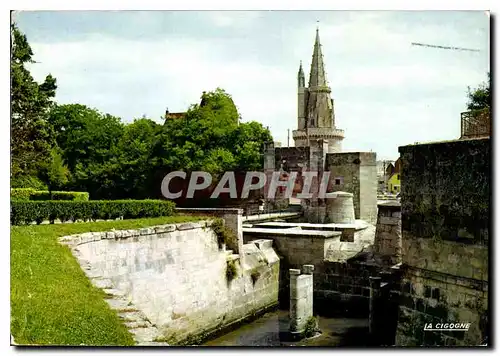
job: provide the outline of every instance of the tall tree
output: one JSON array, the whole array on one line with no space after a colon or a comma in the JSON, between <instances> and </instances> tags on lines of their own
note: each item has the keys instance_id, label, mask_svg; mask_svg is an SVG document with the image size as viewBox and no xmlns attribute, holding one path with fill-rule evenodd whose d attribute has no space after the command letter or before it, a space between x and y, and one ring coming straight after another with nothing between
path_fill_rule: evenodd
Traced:
<instances>
[{"instance_id":1,"label":"tall tree","mask_svg":"<svg viewBox=\"0 0 500 356\"><path fill-rule=\"evenodd\" d=\"M65 165L59 148L56 147L51 150L50 160L44 163L41 170L40 175L43 179L43 180L47 185L49 192L60 189L63 189L66 184L68 183L70 174L68 167Z\"/></svg>"},{"instance_id":2,"label":"tall tree","mask_svg":"<svg viewBox=\"0 0 500 356\"><path fill-rule=\"evenodd\" d=\"M33 53L25 35L19 31L16 25L12 23L11 30L12 49L11 54L11 165L13 178L24 176L36 175L44 162L50 159L50 154L53 143L51 139L51 131L46 119L49 110L52 106L57 87L55 79L49 74L42 84L38 84L33 78L25 66L28 63L33 63Z\"/></svg>"},{"instance_id":3,"label":"tall tree","mask_svg":"<svg viewBox=\"0 0 500 356\"><path fill-rule=\"evenodd\" d=\"M119 118L104 114L80 104L57 105L51 110L48 120L53 129L55 141L61 150L62 156L70 171L72 180L69 184L70 189L88 191L92 199L101 198L114 198L118 163L112 159L120 154L117 146L123 134L123 125Z\"/></svg>"},{"instance_id":4,"label":"tall tree","mask_svg":"<svg viewBox=\"0 0 500 356\"><path fill-rule=\"evenodd\" d=\"M214 92L203 93L200 104L191 105L184 119L167 120L164 126L163 137L159 142L162 148L159 152L163 165L173 170L204 170L216 175L228 170L257 170L262 168L262 158L263 142L273 140L268 130L263 128L261 124L256 122L240 123L240 116L231 96L222 89L218 88Z\"/></svg>"},{"instance_id":5,"label":"tall tree","mask_svg":"<svg viewBox=\"0 0 500 356\"><path fill-rule=\"evenodd\" d=\"M468 95L467 110L478 110L487 108L491 108L491 93L490 89L491 83L491 76L489 71L487 75L488 77L487 82L482 83L476 88L472 90L469 86L468 91Z\"/></svg>"}]
</instances>

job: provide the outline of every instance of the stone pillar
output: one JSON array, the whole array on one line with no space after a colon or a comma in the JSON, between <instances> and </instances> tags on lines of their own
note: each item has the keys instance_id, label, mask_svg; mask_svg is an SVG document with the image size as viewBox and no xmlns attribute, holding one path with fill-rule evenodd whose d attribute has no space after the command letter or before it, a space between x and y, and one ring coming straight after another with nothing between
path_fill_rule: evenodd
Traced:
<instances>
[{"instance_id":1,"label":"stone pillar","mask_svg":"<svg viewBox=\"0 0 500 356\"><path fill-rule=\"evenodd\" d=\"M369 277L370 283L370 289L369 312L369 333L373 336L377 331L378 317L377 319L378 313L378 307L380 294L381 282L381 277Z\"/></svg>"},{"instance_id":2,"label":"stone pillar","mask_svg":"<svg viewBox=\"0 0 500 356\"><path fill-rule=\"evenodd\" d=\"M312 194L312 198L308 199L306 203L307 207L305 211L305 217L309 223L323 223L326 216L326 210L323 199L318 198L321 180L324 172L326 155L328 151L328 141L323 139L310 140L309 161L307 169L312 172L317 172L317 177L312 182L310 191Z\"/></svg>"},{"instance_id":3,"label":"stone pillar","mask_svg":"<svg viewBox=\"0 0 500 356\"><path fill-rule=\"evenodd\" d=\"M264 197L265 204L264 209L265 211L272 210L275 206L274 202L269 200L268 197L269 188L273 173L276 169L275 164L275 146L274 142L264 142L264 173L266 177L266 183L262 189L262 193Z\"/></svg>"},{"instance_id":4,"label":"stone pillar","mask_svg":"<svg viewBox=\"0 0 500 356\"><path fill-rule=\"evenodd\" d=\"M401 262L402 239L401 222L401 207L399 202L388 202L384 203L378 204L378 216L374 244L374 252L386 258L394 265Z\"/></svg>"},{"instance_id":5,"label":"stone pillar","mask_svg":"<svg viewBox=\"0 0 500 356\"><path fill-rule=\"evenodd\" d=\"M289 269L290 277L290 324L289 329L292 335L301 335L309 318L313 316L313 277L314 265L303 265L303 272L302 276L299 269Z\"/></svg>"},{"instance_id":6,"label":"stone pillar","mask_svg":"<svg viewBox=\"0 0 500 356\"><path fill-rule=\"evenodd\" d=\"M338 191L340 192L335 192L336 198L330 198L327 203L328 205L328 215L330 223L347 224L351 224L355 223L355 217L353 201L353 194L346 192L342 192Z\"/></svg>"}]
</instances>

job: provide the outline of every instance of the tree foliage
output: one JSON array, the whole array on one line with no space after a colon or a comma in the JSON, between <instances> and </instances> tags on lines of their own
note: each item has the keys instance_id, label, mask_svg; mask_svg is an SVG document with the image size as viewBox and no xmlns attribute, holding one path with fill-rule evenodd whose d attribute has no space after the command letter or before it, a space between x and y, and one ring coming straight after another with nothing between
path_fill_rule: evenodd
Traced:
<instances>
[{"instance_id":1,"label":"tree foliage","mask_svg":"<svg viewBox=\"0 0 500 356\"><path fill-rule=\"evenodd\" d=\"M13 45L11 63L12 98L12 183L19 187L46 184L50 190L59 189L89 192L91 199L137 199L161 197L161 182L166 172L174 170L192 171L203 170L217 176L228 170L243 171L262 169L263 142L272 140L269 131L256 122L241 123L240 114L231 96L220 88L210 92L203 92L200 103L191 105L183 119L165 119L163 125L144 117L124 125L121 119L81 104L56 105L53 101L57 82L49 74L43 84L37 84L24 65L33 62L33 53L25 36L13 24L12 31Z\"/></svg>"},{"instance_id":2,"label":"tree foliage","mask_svg":"<svg viewBox=\"0 0 500 356\"><path fill-rule=\"evenodd\" d=\"M491 83L491 75L489 72L487 82L482 83L475 89L471 90L469 86L467 97L468 95L467 109L472 111L473 110L479 110L487 108L491 108L491 93L490 89Z\"/></svg>"},{"instance_id":3,"label":"tree foliage","mask_svg":"<svg viewBox=\"0 0 500 356\"><path fill-rule=\"evenodd\" d=\"M56 147L52 149L49 160L43 165L40 173L44 180L47 184L49 192L59 189L64 188L68 182L70 174L68 167L64 163L60 150Z\"/></svg>"},{"instance_id":4,"label":"tree foliage","mask_svg":"<svg viewBox=\"0 0 500 356\"><path fill-rule=\"evenodd\" d=\"M24 65L34 62L32 50L25 35L20 32L15 24L11 24L11 31L12 44L11 59L11 168L12 178L18 178L24 176L36 175L44 161L49 160L52 146L51 137L51 129L47 122L47 114L53 103L57 86L55 79L49 73L42 84L38 84Z\"/></svg>"}]
</instances>

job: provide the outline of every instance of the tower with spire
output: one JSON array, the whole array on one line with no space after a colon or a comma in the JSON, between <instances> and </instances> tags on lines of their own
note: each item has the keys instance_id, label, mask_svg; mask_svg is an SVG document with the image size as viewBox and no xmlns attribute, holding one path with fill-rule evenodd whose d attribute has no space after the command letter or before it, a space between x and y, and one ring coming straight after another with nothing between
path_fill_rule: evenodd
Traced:
<instances>
[{"instance_id":1,"label":"tower with spire","mask_svg":"<svg viewBox=\"0 0 500 356\"><path fill-rule=\"evenodd\" d=\"M328 141L328 153L332 153L341 152L341 143L344 138L344 131L336 128L335 123L334 103L331 97L331 89L328 84L325 71L324 64L319 35L319 29L317 28L311 65L310 70L308 87L305 86L305 77L301 60L298 73L298 129L293 131L293 137L296 147L305 147L310 146L311 140L323 139Z\"/></svg>"}]
</instances>

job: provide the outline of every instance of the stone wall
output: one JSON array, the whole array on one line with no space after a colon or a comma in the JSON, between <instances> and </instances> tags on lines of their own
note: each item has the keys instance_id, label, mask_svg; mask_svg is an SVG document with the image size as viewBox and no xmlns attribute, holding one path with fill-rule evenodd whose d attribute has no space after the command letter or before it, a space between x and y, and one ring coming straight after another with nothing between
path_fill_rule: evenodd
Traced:
<instances>
[{"instance_id":1,"label":"stone wall","mask_svg":"<svg viewBox=\"0 0 500 356\"><path fill-rule=\"evenodd\" d=\"M400 147L402 167L402 189L401 194L402 216L402 255L403 285L397 335L397 345L480 345L487 342L488 286L488 246L490 206L490 154L491 148L489 139L476 139ZM470 324L469 331L423 331L424 323L444 323L457 322Z\"/></svg>"},{"instance_id":2,"label":"stone wall","mask_svg":"<svg viewBox=\"0 0 500 356\"><path fill-rule=\"evenodd\" d=\"M368 316L370 289L370 284L369 277L378 275L380 268L379 266L355 261L331 262L325 261L321 266L317 266L315 272L315 295L318 307L333 314L351 314L357 316Z\"/></svg>"},{"instance_id":3,"label":"stone wall","mask_svg":"<svg viewBox=\"0 0 500 356\"><path fill-rule=\"evenodd\" d=\"M330 171L329 192L342 191L348 192L354 194L353 199L356 219L362 219L375 224L377 211L377 189L376 166L376 153L368 152L351 152L349 153L328 153L326 157L326 162L325 171Z\"/></svg>"},{"instance_id":4,"label":"stone wall","mask_svg":"<svg viewBox=\"0 0 500 356\"><path fill-rule=\"evenodd\" d=\"M378 215L374 246L374 252L389 264L393 265L401 262L401 207L400 203L395 201L378 204Z\"/></svg>"},{"instance_id":5,"label":"stone wall","mask_svg":"<svg viewBox=\"0 0 500 356\"><path fill-rule=\"evenodd\" d=\"M326 314L349 314L367 317L370 291L369 276L376 276L384 270L390 273L393 269L389 266L383 266L372 261L368 263L365 258L357 259L356 255L362 252L365 239L367 244L373 243L373 232L361 230L354 233L354 242L341 242L342 232L334 231L304 230L293 228L253 228L244 229L244 241L250 241L257 238L273 240L276 251L281 257L280 288L280 305L285 308L289 299L289 288L290 282L289 269L299 269L304 265L314 265L314 298L317 309ZM364 234L372 235L371 243ZM334 258L339 261L333 263ZM335 253L331 250L333 246Z\"/></svg>"},{"instance_id":6,"label":"stone wall","mask_svg":"<svg viewBox=\"0 0 500 356\"><path fill-rule=\"evenodd\" d=\"M170 344L189 343L244 319L278 303L279 259L272 247L272 241L261 240L242 245L239 255L230 253L218 245L217 238L207 222L176 224L133 230L83 234L63 238L64 243L70 245L73 253L95 285L104 289L115 301L111 305L118 305L122 316L126 312L134 318L137 313L144 315L139 325L135 322L127 324L138 341L166 341ZM245 254L244 263L240 263L240 257Z\"/></svg>"},{"instance_id":7,"label":"stone wall","mask_svg":"<svg viewBox=\"0 0 500 356\"><path fill-rule=\"evenodd\" d=\"M201 216L211 216L223 219L225 226L229 228L233 233L233 238L226 242L228 249L232 250L235 254L239 254L241 252L243 243L242 231L243 213L243 209L235 208L177 208L176 211L186 215Z\"/></svg>"},{"instance_id":8,"label":"stone wall","mask_svg":"<svg viewBox=\"0 0 500 356\"><path fill-rule=\"evenodd\" d=\"M339 240L342 232L334 231L312 231L296 229L281 229L277 235L277 229L267 228L253 228L249 229L244 229L243 237L245 242L251 241L257 239L266 239L273 240L273 245L280 258L280 307L288 307L289 297L290 299L289 288L290 283L289 269L301 269L303 265L312 265L319 266L323 264L329 245L335 240ZM315 277L315 293L318 279Z\"/></svg>"}]
</instances>

